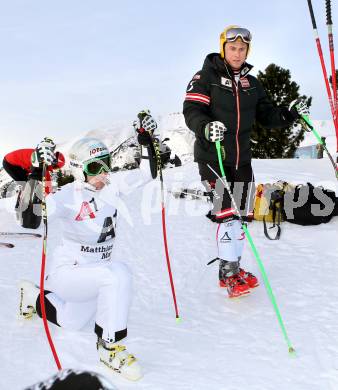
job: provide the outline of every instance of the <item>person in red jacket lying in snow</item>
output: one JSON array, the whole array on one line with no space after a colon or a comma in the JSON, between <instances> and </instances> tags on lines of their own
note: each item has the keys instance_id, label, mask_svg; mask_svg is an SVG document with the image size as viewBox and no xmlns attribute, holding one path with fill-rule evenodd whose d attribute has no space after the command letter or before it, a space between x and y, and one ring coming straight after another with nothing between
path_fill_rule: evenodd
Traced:
<instances>
[{"instance_id":1,"label":"person in red jacket lying in snow","mask_svg":"<svg viewBox=\"0 0 338 390\"><path fill-rule=\"evenodd\" d=\"M37 145L36 149L21 149L13 151L4 156L3 167L7 173L11 176L16 183L21 185L21 190L19 193L15 208L17 217L22 227L34 229L38 228L41 222L41 211L42 187L41 183L42 179L42 168L43 164L47 165L46 183L47 181L46 192L47 194L51 192L51 172L64 166L65 159L61 152L55 152L55 143L50 138L46 137Z\"/></svg>"}]
</instances>

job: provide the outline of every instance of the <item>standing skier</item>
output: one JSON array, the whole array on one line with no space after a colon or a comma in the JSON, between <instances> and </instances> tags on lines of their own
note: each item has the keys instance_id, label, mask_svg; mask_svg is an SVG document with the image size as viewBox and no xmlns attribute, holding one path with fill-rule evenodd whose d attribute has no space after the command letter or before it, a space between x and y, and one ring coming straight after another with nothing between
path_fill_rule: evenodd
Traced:
<instances>
[{"instance_id":1,"label":"standing skier","mask_svg":"<svg viewBox=\"0 0 338 390\"><path fill-rule=\"evenodd\" d=\"M237 26L229 26L220 34L220 53L211 53L206 58L202 69L195 74L187 87L183 110L187 125L196 135L194 154L202 181L208 190L213 192L214 207L212 211L213 216L218 225L216 238L218 247L219 273L219 282L221 287L226 287L230 298L248 294L251 288L258 286L258 280L254 275L239 267L245 237L229 195L210 167L221 176L215 144L217 140L221 142L222 158L226 176L239 208L244 217L252 216L254 191L254 177L251 165L250 135L253 124L256 120L267 128L281 128L289 126L303 114L309 114L305 103L293 101L288 107L275 108L269 100L260 82L248 73L253 68L246 61L251 45L251 33L245 28Z\"/></svg>"},{"instance_id":2,"label":"standing skier","mask_svg":"<svg viewBox=\"0 0 338 390\"><path fill-rule=\"evenodd\" d=\"M64 167L64 156L59 152L55 151L56 146L52 139L45 137L37 146L35 149L19 149L6 154L3 160L3 168L13 179L16 183L21 185L21 189L18 196L15 208L17 217L22 227L34 229L39 227L41 220L41 210L40 212L41 198L42 163L46 163L48 166L46 181L47 181L47 193L51 192L51 178L50 173L54 170Z\"/></svg>"},{"instance_id":3,"label":"standing skier","mask_svg":"<svg viewBox=\"0 0 338 390\"><path fill-rule=\"evenodd\" d=\"M70 152L70 165L75 181L64 186L62 190L47 198L48 219L60 222L61 242L52 255L51 266L46 281L45 305L47 319L58 326L75 330L83 328L91 318L95 317L95 332L97 336L97 346L100 362L112 370L131 380L138 380L142 375L140 365L134 356L129 353L121 342L127 335L127 320L131 297L131 272L123 262L111 260L116 232L116 225L119 213L123 211L121 197L122 193L128 193L150 179L150 171L141 162L141 169L111 174L110 155L108 148L100 140L92 138L84 138L75 143ZM39 299L39 290L30 282L22 281L21 288L20 316L30 318L36 311L41 318L41 309ZM137 130L141 144L149 147L151 140L150 134L156 127L156 123L150 115L145 115ZM146 148L142 148L145 159Z\"/></svg>"}]
</instances>

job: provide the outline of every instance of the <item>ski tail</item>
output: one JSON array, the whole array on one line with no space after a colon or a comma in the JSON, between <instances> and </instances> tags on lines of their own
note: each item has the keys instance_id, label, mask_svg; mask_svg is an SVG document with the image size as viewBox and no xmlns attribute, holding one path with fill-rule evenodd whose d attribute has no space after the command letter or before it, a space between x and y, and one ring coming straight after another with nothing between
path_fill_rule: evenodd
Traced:
<instances>
[{"instance_id":1,"label":"ski tail","mask_svg":"<svg viewBox=\"0 0 338 390\"><path fill-rule=\"evenodd\" d=\"M10 243L4 242L0 242L0 249L1 247L4 248L13 248L14 246L15 245Z\"/></svg>"}]
</instances>

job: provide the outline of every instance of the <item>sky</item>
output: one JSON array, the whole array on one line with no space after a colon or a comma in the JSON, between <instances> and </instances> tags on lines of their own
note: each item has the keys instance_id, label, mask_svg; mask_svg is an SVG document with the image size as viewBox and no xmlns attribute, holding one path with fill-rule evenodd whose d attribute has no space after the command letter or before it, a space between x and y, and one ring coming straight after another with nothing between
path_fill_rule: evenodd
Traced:
<instances>
[{"instance_id":1,"label":"sky","mask_svg":"<svg viewBox=\"0 0 338 390\"><path fill-rule=\"evenodd\" d=\"M311 113L313 119L330 119L330 111L306 0L293 0L273 1L269 0L215 1L186 0L156 1L71 0L47 1L38 0L24 1L1 1L0 24L0 45L1 49L0 74L0 130L1 136L0 157L12 150L24 147L34 147L46 135L53 137L57 144L93 129L106 128L118 120L133 120L139 110L149 107L155 116L181 111L186 86L195 72L201 68L206 54L219 51L219 34L228 24L237 24L247 27L253 34L252 50L247 61L254 65L253 75L273 63L290 70L292 79L300 85L300 93L314 98ZM312 0L328 69L330 69L324 1ZM333 2L333 24L338 13L338 2ZM338 32L334 24L334 37Z\"/></svg>"}]
</instances>

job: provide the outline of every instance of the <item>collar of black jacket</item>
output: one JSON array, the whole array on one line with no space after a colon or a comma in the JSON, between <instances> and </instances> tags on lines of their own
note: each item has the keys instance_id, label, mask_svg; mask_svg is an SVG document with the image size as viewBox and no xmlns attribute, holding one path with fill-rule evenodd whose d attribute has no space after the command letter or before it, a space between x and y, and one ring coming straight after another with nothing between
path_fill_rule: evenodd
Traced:
<instances>
[{"instance_id":1,"label":"collar of black jacket","mask_svg":"<svg viewBox=\"0 0 338 390\"><path fill-rule=\"evenodd\" d=\"M222 59L218 53L210 53L205 59L203 66L203 70L207 71L211 68L215 70L220 74L232 79L234 79L234 73L231 67ZM245 76L250 72L253 67L252 65L251 65L246 62L244 62L240 70L240 77L244 77Z\"/></svg>"}]
</instances>

